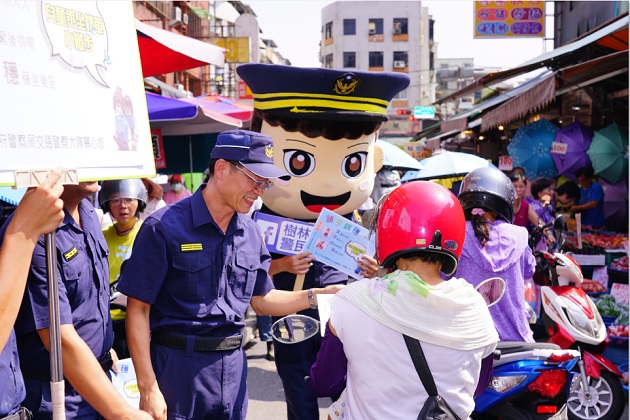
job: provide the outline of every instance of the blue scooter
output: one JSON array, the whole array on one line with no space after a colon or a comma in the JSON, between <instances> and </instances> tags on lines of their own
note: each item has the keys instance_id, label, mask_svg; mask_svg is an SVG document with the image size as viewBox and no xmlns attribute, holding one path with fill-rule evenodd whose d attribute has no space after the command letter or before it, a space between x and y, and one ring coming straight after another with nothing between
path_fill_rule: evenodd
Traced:
<instances>
[{"instance_id":1,"label":"blue scooter","mask_svg":"<svg viewBox=\"0 0 630 420\"><path fill-rule=\"evenodd\" d=\"M485 391L475 399L475 409L472 415L472 419L567 419L566 404L570 389L570 385L574 374L571 370L578 362L580 355L576 350L563 350L555 344L543 343L499 342L497 347L491 380Z\"/></svg>"}]
</instances>

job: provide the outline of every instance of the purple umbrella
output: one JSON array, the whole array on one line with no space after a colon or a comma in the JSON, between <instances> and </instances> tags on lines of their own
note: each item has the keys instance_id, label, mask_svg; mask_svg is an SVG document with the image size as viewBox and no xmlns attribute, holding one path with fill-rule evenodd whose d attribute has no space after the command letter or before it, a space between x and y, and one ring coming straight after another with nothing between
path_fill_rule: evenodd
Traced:
<instances>
[{"instance_id":1,"label":"purple umbrella","mask_svg":"<svg viewBox=\"0 0 630 420\"><path fill-rule=\"evenodd\" d=\"M600 177L597 182L604 188L604 211L606 222L606 226L616 231L627 223L628 211L628 186L625 180L622 180L613 185Z\"/></svg>"},{"instance_id":2,"label":"purple umbrella","mask_svg":"<svg viewBox=\"0 0 630 420\"><path fill-rule=\"evenodd\" d=\"M553 147L550 154L555 164L559 174L567 177L576 182L578 182L574 172L583 167L592 167L589 157L586 152L591 144L593 137L593 133L588 127L577 121L557 131L554 142L567 144L566 153L554 153Z\"/></svg>"}]
</instances>

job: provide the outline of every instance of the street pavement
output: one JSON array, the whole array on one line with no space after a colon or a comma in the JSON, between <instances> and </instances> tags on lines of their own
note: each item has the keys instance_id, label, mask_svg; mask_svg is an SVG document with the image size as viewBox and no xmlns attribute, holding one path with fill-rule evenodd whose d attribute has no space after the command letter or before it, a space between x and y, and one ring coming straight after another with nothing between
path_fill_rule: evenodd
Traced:
<instances>
[{"instance_id":1,"label":"street pavement","mask_svg":"<svg viewBox=\"0 0 630 420\"><path fill-rule=\"evenodd\" d=\"M286 411L286 406L283 388L281 381L276 371L275 362L266 360L266 342L261 342L255 337L246 348L246 353L248 364L248 378L247 382L249 398L249 403L247 416L247 420L281 420L287 418ZM331 402L330 398L324 398L319 400L320 404L320 420L326 420L328 416L327 409Z\"/></svg>"}]
</instances>

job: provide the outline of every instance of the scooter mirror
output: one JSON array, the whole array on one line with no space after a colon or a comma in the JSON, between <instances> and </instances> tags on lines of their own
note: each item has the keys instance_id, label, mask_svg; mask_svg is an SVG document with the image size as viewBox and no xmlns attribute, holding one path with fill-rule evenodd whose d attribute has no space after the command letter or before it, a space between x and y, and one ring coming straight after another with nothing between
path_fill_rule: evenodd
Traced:
<instances>
[{"instance_id":1,"label":"scooter mirror","mask_svg":"<svg viewBox=\"0 0 630 420\"><path fill-rule=\"evenodd\" d=\"M502 297L505 291L506 287L505 281L502 278L496 277L487 279L482 282L475 288L482 296L486 302L488 307L489 307L497 303Z\"/></svg>"},{"instance_id":2,"label":"scooter mirror","mask_svg":"<svg viewBox=\"0 0 630 420\"><path fill-rule=\"evenodd\" d=\"M275 340L285 344L295 344L306 340L319 333L319 321L313 318L307 316L294 314L281 318L272 325L272 335Z\"/></svg>"},{"instance_id":3,"label":"scooter mirror","mask_svg":"<svg viewBox=\"0 0 630 420\"><path fill-rule=\"evenodd\" d=\"M561 214L559 215L558 215L554 221L554 230L557 231L561 232L562 231L565 229L565 216Z\"/></svg>"}]
</instances>

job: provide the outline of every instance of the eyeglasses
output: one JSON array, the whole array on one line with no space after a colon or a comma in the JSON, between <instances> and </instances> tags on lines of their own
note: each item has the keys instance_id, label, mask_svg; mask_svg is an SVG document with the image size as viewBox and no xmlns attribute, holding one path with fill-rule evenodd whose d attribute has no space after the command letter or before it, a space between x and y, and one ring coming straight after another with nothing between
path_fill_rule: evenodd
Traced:
<instances>
[{"instance_id":1,"label":"eyeglasses","mask_svg":"<svg viewBox=\"0 0 630 420\"><path fill-rule=\"evenodd\" d=\"M122 205L123 204L127 206L130 206L135 199L127 198L117 198L109 200L109 202L110 206L117 207Z\"/></svg>"},{"instance_id":2,"label":"eyeglasses","mask_svg":"<svg viewBox=\"0 0 630 420\"><path fill-rule=\"evenodd\" d=\"M244 174L251 180L253 181L253 185L254 189L261 189L264 191L269 190L274 184L272 181L268 180L266 181L258 180L254 178L246 172L239 166L234 164L232 164L233 166Z\"/></svg>"}]
</instances>

